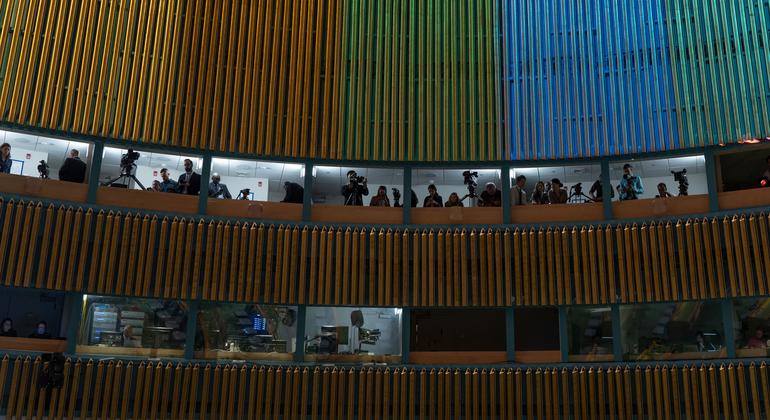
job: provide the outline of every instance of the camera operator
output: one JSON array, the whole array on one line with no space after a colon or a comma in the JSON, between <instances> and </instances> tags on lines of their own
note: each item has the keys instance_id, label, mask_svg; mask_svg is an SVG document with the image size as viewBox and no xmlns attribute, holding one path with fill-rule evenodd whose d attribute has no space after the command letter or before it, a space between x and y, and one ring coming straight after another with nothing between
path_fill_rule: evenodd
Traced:
<instances>
[{"instance_id":1,"label":"camera operator","mask_svg":"<svg viewBox=\"0 0 770 420\"><path fill-rule=\"evenodd\" d=\"M523 175L518 175L515 180L515 184L511 190L511 196L512 206L519 206L528 204L526 191L524 189L526 182L526 177Z\"/></svg>"},{"instance_id":2,"label":"camera operator","mask_svg":"<svg viewBox=\"0 0 770 420\"><path fill-rule=\"evenodd\" d=\"M501 192L492 181L485 185L484 191L479 195L478 204L479 207L501 207Z\"/></svg>"},{"instance_id":3,"label":"camera operator","mask_svg":"<svg viewBox=\"0 0 770 420\"><path fill-rule=\"evenodd\" d=\"M674 196L667 191L667 187L665 183L662 182L657 185L658 196L657 194L655 198L670 198Z\"/></svg>"},{"instance_id":4,"label":"camera operator","mask_svg":"<svg viewBox=\"0 0 770 420\"><path fill-rule=\"evenodd\" d=\"M568 199L568 195L561 182L558 178L551 179L551 189L548 193L548 197L550 204L563 204L567 203Z\"/></svg>"},{"instance_id":5,"label":"camera operator","mask_svg":"<svg viewBox=\"0 0 770 420\"><path fill-rule=\"evenodd\" d=\"M372 197L370 203L369 207L390 207L390 203L389 199L387 195L387 188L384 186L379 186L378 190L376 195Z\"/></svg>"},{"instance_id":6,"label":"camera operator","mask_svg":"<svg viewBox=\"0 0 770 420\"><path fill-rule=\"evenodd\" d=\"M423 203L423 207L443 207L443 200L441 196L437 192L437 187L433 184L428 185L428 196L426 196Z\"/></svg>"},{"instance_id":7,"label":"camera operator","mask_svg":"<svg viewBox=\"0 0 770 420\"><path fill-rule=\"evenodd\" d=\"M178 180L178 192L182 194L191 195L198 195L200 191L201 178L200 175L193 171L193 162L189 159L185 159L184 162L185 173L181 174Z\"/></svg>"},{"instance_id":8,"label":"camera operator","mask_svg":"<svg viewBox=\"0 0 770 420\"><path fill-rule=\"evenodd\" d=\"M344 205L349 206L363 206L363 196L368 196L369 192L367 184L367 179L364 177L358 177L357 173L353 170L347 171L347 176L349 183L341 187L341 193L344 198Z\"/></svg>"},{"instance_id":9,"label":"camera operator","mask_svg":"<svg viewBox=\"0 0 770 420\"><path fill-rule=\"evenodd\" d=\"M12 162L10 152L12 147L7 143L3 143L0 147L0 173L5 173L10 174L11 170Z\"/></svg>"},{"instance_id":10,"label":"camera operator","mask_svg":"<svg viewBox=\"0 0 770 420\"><path fill-rule=\"evenodd\" d=\"M73 148L70 152L70 156L66 159L59 171L59 180L70 182L83 183L85 180L87 169L87 165L79 157L79 151Z\"/></svg>"},{"instance_id":11,"label":"camera operator","mask_svg":"<svg viewBox=\"0 0 770 420\"><path fill-rule=\"evenodd\" d=\"M639 195L644 191L641 179L633 174L633 166L627 163L623 166L624 174L618 186L620 197L619 197L621 201L630 200L637 200Z\"/></svg>"},{"instance_id":12,"label":"camera operator","mask_svg":"<svg viewBox=\"0 0 770 420\"><path fill-rule=\"evenodd\" d=\"M178 191L178 183L170 178L170 171L166 168L162 168L160 172L162 180L160 183L160 192L175 193Z\"/></svg>"},{"instance_id":13,"label":"camera operator","mask_svg":"<svg viewBox=\"0 0 770 420\"><path fill-rule=\"evenodd\" d=\"M444 204L444 207L464 207L464 204L460 200L459 196L456 192L452 192L449 197L448 201Z\"/></svg>"},{"instance_id":14,"label":"camera operator","mask_svg":"<svg viewBox=\"0 0 770 420\"><path fill-rule=\"evenodd\" d=\"M220 175L218 173L214 173L211 178L212 182L208 185L208 195L210 198L225 199L233 199L226 184L222 184Z\"/></svg>"},{"instance_id":15,"label":"camera operator","mask_svg":"<svg viewBox=\"0 0 770 420\"><path fill-rule=\"evenodd\" d=\"M302 204L304 200L304 188L297 183L288 181L284 183L284 188L286 192L284 199L280 202L289 203L295 203Z\"/></svg>"}]
</instances>

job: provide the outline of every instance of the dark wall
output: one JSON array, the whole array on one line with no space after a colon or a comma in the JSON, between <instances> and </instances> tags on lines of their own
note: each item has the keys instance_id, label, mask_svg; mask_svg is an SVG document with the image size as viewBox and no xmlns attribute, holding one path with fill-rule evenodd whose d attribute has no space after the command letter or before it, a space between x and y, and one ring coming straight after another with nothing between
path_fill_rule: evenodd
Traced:
<instances>
[{"instance_id":1,"label":"dark wall","mask_svg":"<svg viewBox=\"0 0 770 420\"><path fill-rule=\"evenodd\" d=\"M727 154L719 156L718 164L720 165L722 187L722 191L732 191L751 188L757 188L759 185L759 180L767 166L766 162L766 158L770 153L770 149L753 149L755 150Z\"/></svg>"}]
</instances>

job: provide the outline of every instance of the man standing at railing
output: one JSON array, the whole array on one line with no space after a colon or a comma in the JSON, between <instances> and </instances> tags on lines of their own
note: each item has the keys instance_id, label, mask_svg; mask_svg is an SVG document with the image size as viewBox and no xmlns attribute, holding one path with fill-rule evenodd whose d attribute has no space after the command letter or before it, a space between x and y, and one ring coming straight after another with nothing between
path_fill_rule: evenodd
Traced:
<instances>
[{"instance_id":1,"label":"man standing at railing","mask_svg":"<svg viewBox=\"0 0 770 420\"><path fill-rule=\"evenodd\" d=\"M193 171L193 163L191 159L185 159L184 162L185 173L180 176L178 182L178 192L182 194L193 195L199 195L201 180L201 176Z\"/></svg>"},{"instance_id":2,"label":"man standing at railing","mask_svg":"<svg viewBox=\"0 0 770 420\"><path fill-rule=\"evenodd\" d=\"M12 162L10 154L11 146L7 143L3 143L0 147L0 173L6 173L10 174L11 170Z\"/></svg>"},{"instance_id":3,"label":"man standing at railing","mask_svg":"<svg viewBox=\"0 0 770 420\"><path fill-rule=\"evenodd\" d=\"M620 196L619 197L621 201L630 200L637 200L639 195L644 192L643 185L641 179L633 174L633 166L627 163L623 166L624 174L618 186Z\"/></svg>"},{"instance_id":4,"label":"man standing at railing","mask_svg":"<svg viewBox=\"0 0 770 420\"><path fill-rule=\"evenodd\" d=\"M83 183L85 180L87 165L79 157L79 151L73 148L70 152L70 156L66 159L59 171L59 180L70 182Z\"/></svg>"}]
</instances>

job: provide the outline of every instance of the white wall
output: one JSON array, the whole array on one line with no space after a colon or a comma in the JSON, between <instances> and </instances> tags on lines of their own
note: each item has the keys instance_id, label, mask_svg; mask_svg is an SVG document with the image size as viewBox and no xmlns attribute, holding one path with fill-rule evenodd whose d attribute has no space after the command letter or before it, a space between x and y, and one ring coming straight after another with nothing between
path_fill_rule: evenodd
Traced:
<instances>
[{"instance_id":1,"label":"white wall","mask_svg":"<svg viewBox=\"0 0 770 420\"><path fill-rule=\"evenodd\" d=\"M226 184L234 200L242 189L249 188L251 193L250 199L258 201L267 201L269 184L267 178L250 178L242 177L220 176L221 180L220 182ZM154 168L147 166L137 165L135 174L137 178L146 188L151 188L153 180L163 181L160 175L161 168ZM210 179L206 180L201 179L201 191L207 194ZM182 172L171 170L171 179L177 181ZM139 188L135 185L134 188Z\"/></svg>"},{"instance_id":2,"label":"white wall","mask_svg":"<svg viewBox=\"0 0 770 420\"><path fill-rule=\"evenodd\" d=\"M379 355L401 355L401 309L395 308L366 308L344 307L312 307L307 309L306 335L311 338L321 333L321 326L331 325L348 327L350 332L349 345L340 345L339 352L351 352L358 349L357 336L357 328L352 327L350 316L351 312L357 309L362 311L364 319L363 329L380 329L382 335L376 345L362 345L362 351L367 351Z\"/></svg>"},{"instance_id":3,"label":"white wall","mask_svg":"<svg viewBox=\"0 0 770 420\"><path fill-rule=\"evenodd\" d=\"M21 149L16 148L12 148L11 153L11 158L13 162L11 169L11 173L14 174L35 177L40 177L37 168L41 159L48 161L48 152L40 152ZM49 175L52 179L58 179L58 173L51 172Z\"/></svg>"}]
</instances>

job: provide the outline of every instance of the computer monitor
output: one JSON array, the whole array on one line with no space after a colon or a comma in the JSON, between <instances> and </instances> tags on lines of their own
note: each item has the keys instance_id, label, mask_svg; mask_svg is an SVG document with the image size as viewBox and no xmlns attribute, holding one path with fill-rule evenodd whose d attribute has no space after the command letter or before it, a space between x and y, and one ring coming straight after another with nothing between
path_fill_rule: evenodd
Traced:
<instances>
[{"instance_id":1,"label":"computer monitor","mask_svg":"<svg viewBox=\"0 0 770 420\"><path fill-rule=\"evenodd\" d=\"M256 315L253 319L253 328L254 330L259 332L264 331L266 331L266 320L260 315Z\"/></svg>"}]
</instances>

